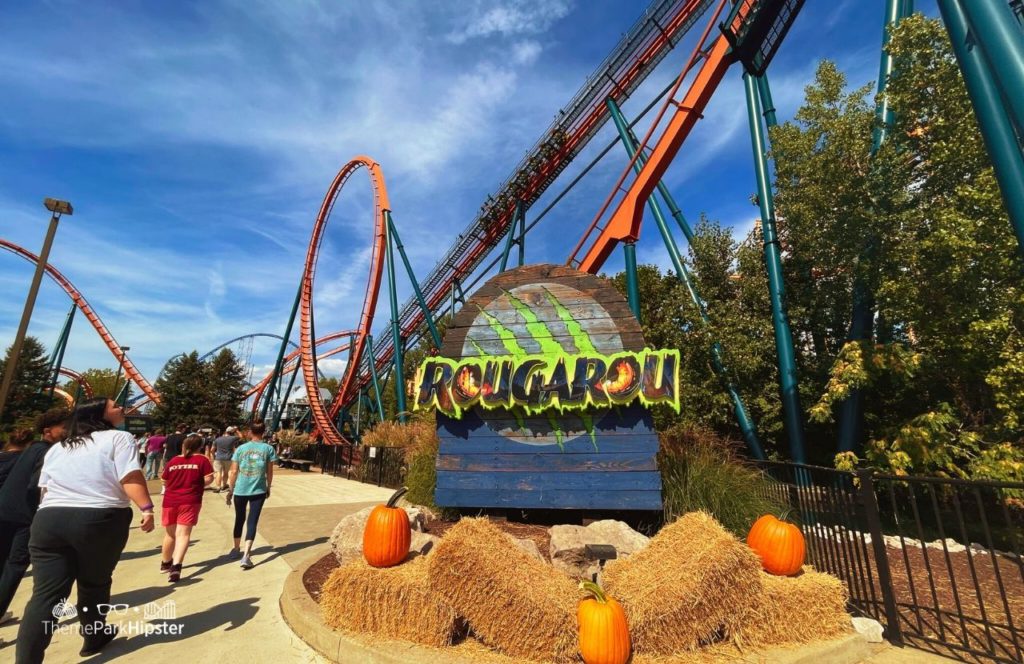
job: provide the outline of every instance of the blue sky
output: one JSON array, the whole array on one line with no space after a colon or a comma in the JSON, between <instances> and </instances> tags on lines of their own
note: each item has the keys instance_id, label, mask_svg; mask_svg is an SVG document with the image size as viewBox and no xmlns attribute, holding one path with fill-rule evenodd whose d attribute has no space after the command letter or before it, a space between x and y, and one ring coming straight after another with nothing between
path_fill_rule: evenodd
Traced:
<instances>
[{"instance_id":1,"label":"blue sky","mask_svg":"<svg viewBox=\"0 0 1024 664\"><path fill-rule=\"evenodd\" d=\"M253 332L283 332L317 210L337 169L358 153L370 155L382 165L396 222L417 274L425 275L481 206L647 5L603 0L471 0L445 3L228 0L201 2L67 2L54 0L5 6L0 29L0 236L38 253L49 216L40 203L45 195L70 200L77 211L61 223L50 261L80 289L150 381L169 357L185 350L207 350L232 337ZM692 219L703 212L745 235L757 212L748 202L754 186L740 71L732 69L665 178L686 213ZM780 120L791 118L820 59L833 59L859 86L877 75L883 0L808 2L769 72ZM354 327L363 300L371 229L369 185L361 172L346 185L327 231L317 272L315 301L317 334ZM527 261L563 262L627 161L615 150L527 238ZM32 271L28 262L0 251L0 340L5 348L14 336ZM53 283L45 279L29 332L49 346L55 341L71 300ZM116 367L116 362L81 316L77 317L65 361L70 368ZM623 109L630 118L677 74L689 52L690 39L671 53ZM610 123L527 216L529 220L613 135ZM654 228L648 223L638 251L641 262L669 265ZM270 341L256 341L251 349L253 365L268 365L276 349ZM386 325L387 299L381 297L376 328ZM340 373L341 361L324 361L328 373ZM398 292L403 301L412 289L401 279ZM604 270L620 269L618 252ZM933 0L917 7L934 16Z\"/></svg>"}]
</instances>

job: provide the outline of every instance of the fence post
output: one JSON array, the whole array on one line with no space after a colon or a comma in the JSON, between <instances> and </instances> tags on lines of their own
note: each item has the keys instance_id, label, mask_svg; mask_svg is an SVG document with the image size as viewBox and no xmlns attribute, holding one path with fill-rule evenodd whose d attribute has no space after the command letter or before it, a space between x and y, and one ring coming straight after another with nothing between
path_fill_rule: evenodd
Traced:
<instances>
[{"instance_id":1,"label":"fence post","mask_svg":"<svg viewBox=\"0 0 1024 664\"><path fill-rule=\"evenodd\" d=\"M856 470L859 486L860 502L863 507L871 541L881 591L883 599L887 625L885 631L886 636L891 643L900 647L904 645L890 569L877 501L872 471L865 469Z\"/></svg>"}]
</instances>

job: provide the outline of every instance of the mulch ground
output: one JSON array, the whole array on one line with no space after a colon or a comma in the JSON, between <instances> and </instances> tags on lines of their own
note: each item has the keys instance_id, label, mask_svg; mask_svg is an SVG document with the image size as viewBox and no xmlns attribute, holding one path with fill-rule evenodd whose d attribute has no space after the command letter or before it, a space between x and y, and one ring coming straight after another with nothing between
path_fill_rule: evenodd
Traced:
<instances>
[{"instance_id":1,"label":"mulch ground","mask_svg":"<svg viewBox=\"0 0 1024 664\"><path fill-rule=\"evenodd\" d=\"M909 546L886 548L902 633L908 644L969 662L1024 662L1024 565L1015 557L974 550L950 553L943 550ZM861 548L830 543L819 549L828 564L821 567L847 580L854 603L875 607L871 612L884 618L883 599L870 545L867 550L873 584L866 583L865 557Z\"/></svg>"}]
</instances>

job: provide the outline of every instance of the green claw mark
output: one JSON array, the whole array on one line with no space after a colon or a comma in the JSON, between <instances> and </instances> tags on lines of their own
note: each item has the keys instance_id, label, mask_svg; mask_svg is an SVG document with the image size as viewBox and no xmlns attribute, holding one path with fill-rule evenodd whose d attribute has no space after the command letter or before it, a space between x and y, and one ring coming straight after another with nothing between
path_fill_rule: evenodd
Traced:
<instances>
[{"instance_id":1,"label":"green claw mark","mask_svg":"<svg viewBox=\"0 0 1024 664\"><path fill-rule=\"evenodd\" d=\"M560 450L564 452L564 433L561 429L560 425L557 420L556 420L552 411L548 411L547 414L548 421L551 426L556 438L556 442L560 449Z\"/></svg>"},{"instance_id":2,"label":"green claw mark","mask_svg":"<svg viewBox=\"0 0 1024 664\"><path fill-rule=\"evenodd\" d=\"M553 294L545 288L543 288L545 294L548 300L555 310L561 320L565 325L568 332L570 333L577 348L577 352L581 354L598 352L591 340L589 335L585 332L579 322L574 319L571 313L565 306L561 304Z\"/></svg>"},{"instance_id":3,"label":"green claw mark","mask_svg":"<svg viewBox=\"0 0 1024 664\"><path fill-rule=\"evenodd\" d=\"M480 312L487 320L491 328L498 334L499 338L507 351L514 356L522 356L527 354L525 349L520 346L515 336L514 332L507 328L491 314L478 305Z\"/></svg>"},{"instance_id":4,"label":"green claw mark","mask_svg":"<svg viewBox=\"0 0 1024 664\"><path fill-rule=\"evenodd\" d=\"M476 351L479 356L486 356L486 353L482 347L473 339L468 339Z\"/></svg>"},{"instance_id":5,"label":"green claw mark","mask_svg":"<svg viewBox=\"0 0 1024 664\"><path fill-rule=\"evenodd\" d=\"M523 414L519 408L514 408L509 411L513 416L515 418L521 434L523 435L527 435L526 423Z\"/></svg>"},{"instance_id":6,"label":"green claw mark","mask_svg":"<svg viewBox=\"0 0 1024 664\"><path fill-rule=\"evenodd\" d=\"M554 333L542 322L538 318L528 305L507 291L503 291L521 317L525 320L527 330L531 336L540 346L542 355L556 355L561 353L565 350L554 338Z\"/></svg>"},{"instance_id":7,"label":"green claw mark","mask_svg":"<svg viewBox=\"0 0 1024 664\"><path fill-rule=\"evenodd\" d=\"M584 425L585 429L589 435L590 439L595 451L599 451L596 439L596 433L592 416L588 413L580 411L579 416Z\"/></svg>"}]
</instances>

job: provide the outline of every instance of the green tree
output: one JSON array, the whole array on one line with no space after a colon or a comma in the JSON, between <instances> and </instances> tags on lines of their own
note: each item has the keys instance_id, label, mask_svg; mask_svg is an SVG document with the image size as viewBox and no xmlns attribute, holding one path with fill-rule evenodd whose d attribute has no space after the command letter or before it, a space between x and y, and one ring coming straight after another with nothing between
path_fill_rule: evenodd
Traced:
<instances>
[{"instance_id":1,"label":"green tree","mask_svg":"<svg viewBox=\"0 0 1024 664\"><path fill-rule=\"evenodd\" d=\"M206 395L205 405L199 412L201 423L212 425L215 429L222 430L227 426L239 423L242 417L241 407L246 393L245 383L246 369L230 349L224 348L213 359L205 363L206 380L203 388Z\"/></svg>"},{"instance_id":2,"label":"green tree","mask_svg":"<svg viewBox=\"0 0 1024 664\"><path fill-rule=\"evenodd\" d=\"M80 373L86 382L92 387L94 396L113 398L120 392L127 380L123 373L114 369L102 368L90 368ZM68 380L63 384L63 389L73 396L77 393L78 385L75 380ZM129 385L128 399L132 396L133 389Z\"/></svg>"},{"instance_id":3,"label":"green tree","mask_svg":"<svg viewBox=\"0 0 1024 664\"><path fill-rule=\"evenodd\" d=\"M208 394L207 383L208 376L205 363L200 360L197 350L170 360L162 375L156 382L155 387L161 396L161 403L154 408L153 417L156 424L166 429L171 429L180 423L197 424L206 411Z\"/></svg>"},{"instance_id":4,"label":"green tree","mask_svg":"<svg viewBox=\"0 0 1024 664\"><path fill-rule=\"evenodd\" d=\"M16 366L13 379L0 420L0 426L24 425L51 405L51 400L44 388L48 386L49 374L49 364L44 347L35 337L27 336L24 340ZM4 357L0 362L0 377L4 374L12 357L13 343L7 350Z\"/></svg>"}]
</instances>

